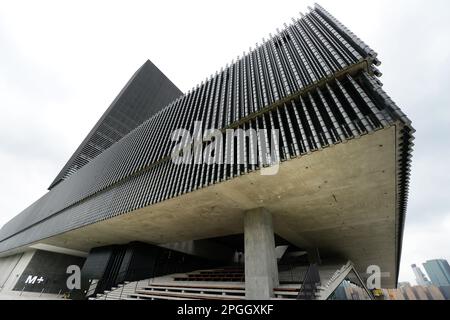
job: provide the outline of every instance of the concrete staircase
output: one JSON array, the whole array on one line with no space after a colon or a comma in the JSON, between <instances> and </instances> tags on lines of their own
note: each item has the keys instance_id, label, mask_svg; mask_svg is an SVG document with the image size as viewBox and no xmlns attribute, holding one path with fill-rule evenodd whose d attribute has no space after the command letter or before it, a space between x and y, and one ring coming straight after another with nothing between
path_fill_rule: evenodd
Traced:
<instances>
[{"instance_id":1,"label":"concrete staircase","mask_svg":"<svg viewBox=\"0 0 450 320\"><path fill-rule=\"evenodd\" d=\"M245 282L243 269L238 267L223 268L206 270L200 270L184 274L177 274L134 282L128 282L121 284L117 287L96 296L93 300L240 300L245 299ZM353 263L349 262L345 264L321 266L319 269L321 283L315 295L317 300L327 300L347 277L354 268ZM283 284L274 290L275 295L275 299L296 299L302 284ZM306 273L307 267L303 266L287 272L295 272L301 275Z\"/></svg>"},{"instance_id":2,"label":"concrete staircase","mask_svg":"<svg viewBox=\"0 0 450 320\"><path fill-rule=\"evenodd\" d=\"M96 298L90 298L90 300L241 300L245 299L245 286L243 273L243 269L229 268L220 268L222 269L201 270L185 274L177 274L134 282L127 282L101 294L97 294ZM301 285L283 285L274 290L276 299L296 299Z\"/></svg>"},{"instance_id":3,"label":"concrete staircase","mask_svg":"<svg viewBox=\"0 0 450 320\"><path fill-rule=\"evenodd\" d=\"M89 300L124 300L128 295L132 294L141 289L145 286L149 284L149 279L135 282L126 282L117 286L112 288L111 290L106 290L103 294L98 294L94 297L89 298Z\"/></svg>"}]
</instances>

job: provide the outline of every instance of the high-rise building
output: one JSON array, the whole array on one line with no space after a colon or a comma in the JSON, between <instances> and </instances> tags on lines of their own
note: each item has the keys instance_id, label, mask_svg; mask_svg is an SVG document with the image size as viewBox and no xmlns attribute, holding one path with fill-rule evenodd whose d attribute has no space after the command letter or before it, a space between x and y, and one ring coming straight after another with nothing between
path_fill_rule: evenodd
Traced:
<instances>
[{"instance_id":1,"label":"high-rise building","mask_svg":"<svg viewBox=\"0 0 450 320\"><path fill-rule=\"evenodd\" d=\"M53 291L66 284L60 276L68 264L79 265L83 280L83 296L94 296L120 283L183 273L187 275L174 277L171 289L178 281L227 279L242 286L248 299L263 299L283 295L280 276L295 276L294 283L308 283L299 290L302 296L329 299L342 283L351 283L353 294L370 295L364 284L369 266L377 265L386 276L381 279L383 288L393 288L397 285L407 204L414 129L410 121L383 89L377 53L322 7L318 4L308 12L276 32L180 97L178 89L149 62L139 70L54 180L46 194L5 225L0 232L0 286L12 290L41 291L51 282ZM236 253L243 254L244 265L235 262ZM194 270L215 269L207 274ZM152 298L159 294L155 287Z\"/></svg>"},{"instance_id":2,"label":"high-rise building","mask_svg":"<svg viewBox=\"0 0 450 320\"><path fill-rule=\"evenodd\" d=\"M423 265L432 283L436 286L450 286L450 266L447 260L441 259L434 260L430 260L424 263Z\"/></svg>"},{"instance_id":3,"label":"high-rise building","mask_svg":"<svg viewBox=\"0 0 450 320\"><path fill-rule=\"evenodd\" d=\"M415 276L416 281L419 286L426 286L431 285L431 283L427 278L426 276L419 267L415 264L414 264L411 266Z\"/></svg>"}]
</instances>

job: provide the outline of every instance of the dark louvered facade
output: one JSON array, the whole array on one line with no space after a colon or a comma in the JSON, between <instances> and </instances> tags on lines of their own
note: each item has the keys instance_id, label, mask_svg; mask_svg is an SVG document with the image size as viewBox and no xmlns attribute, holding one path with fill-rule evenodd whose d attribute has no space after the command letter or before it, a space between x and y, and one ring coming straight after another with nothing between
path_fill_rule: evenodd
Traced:
<instances>
[{"instance_id":1,"label":"dark louvered facade","mask_svg":"<svg viewBox=\"0 0 450 320\"><path fill-rule=\"evenodd\" d=\"M188 92L158 111L159 104L145 98L135 101L141 112L137 116L132 109L123 109L125 119L137 117L122 129L108 122L109 126L120 132L117 137L104 139L105 145L95 149L92 155L86 148L92 144L93 139L90 135L52 184L49 192L5 225L0 231L0 252L8 252L74 230L157 204L214 185L259 171L264 163L265 154L255 154L251 145L261 143L250 139L226 141L225 129L278 129L281 136L277 145L282 165L287 162L394 127L398 129L396 192L396 268L399 264L404 220L406 211L413 129L409 120L385 92L379 79L377 54L324 9L317 4L309 13L291 23ZM202 121L204 128L217 128L223 132L225 144L220 152L236 154L233 164L173 164L170 155L174 144L170 136L175 129L185 128L194 133L194 121ZM178 92L174 86L166 90L165 99ZM237 159L238 149L244 149L244 161ZM102 123L93 130L100 137Z\"/></svg>"}]
</instances>

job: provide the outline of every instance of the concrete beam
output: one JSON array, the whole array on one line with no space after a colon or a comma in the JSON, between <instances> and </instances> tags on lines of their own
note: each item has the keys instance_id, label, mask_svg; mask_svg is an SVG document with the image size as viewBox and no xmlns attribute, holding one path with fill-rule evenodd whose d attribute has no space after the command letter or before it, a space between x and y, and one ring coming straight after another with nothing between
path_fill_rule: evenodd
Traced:
<instances>
[{"instance_id":1,"label":"concrete beam","mask_svg":"<svg viewBox=\"0 0 450 320\"><path fill-rule=\"evenodd\" d=\"M274 288L279 286L277 261L275 251L275 244L272 220L272 214L263 208L259 208L245 212L244 217L245 259L245 285L246 299L253 300L267 300L274 296Z\"/></svg>"}]
</instances>

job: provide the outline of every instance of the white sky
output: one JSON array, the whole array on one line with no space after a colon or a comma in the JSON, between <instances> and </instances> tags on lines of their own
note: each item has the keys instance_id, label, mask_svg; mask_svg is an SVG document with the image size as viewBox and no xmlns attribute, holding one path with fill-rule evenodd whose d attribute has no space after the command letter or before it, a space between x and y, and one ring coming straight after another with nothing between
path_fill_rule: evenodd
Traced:
<instances>
[{"instance_id":1,"label":"white sky","mask_svg":"<svg viewBox=\"0 0 450 320\"><path fill-rule=\"evenodd\" d=\"M0 226L44 194L47 187L95 123L137 68L148 59L157 65L184 93L286 22L313 5L313 1L131 1L0 1ZM449 137L450 133L449 83L450 73L450 2L446 0L379 0L375 1L353 0L321 0L321 4L380 54L385 89L412 120L417 131L409 206L400 279L415 282L409 265L435 258L450 258L449 244L450 240L450 177L447 166L450 161Z\"/></svg>"}]
</instances>

